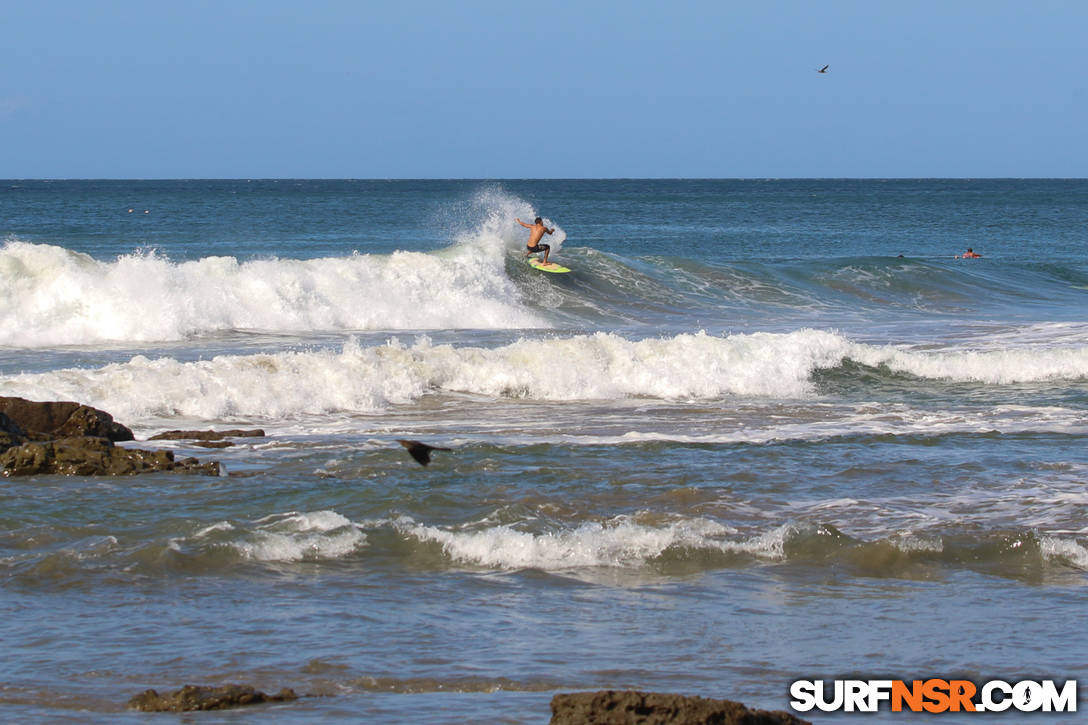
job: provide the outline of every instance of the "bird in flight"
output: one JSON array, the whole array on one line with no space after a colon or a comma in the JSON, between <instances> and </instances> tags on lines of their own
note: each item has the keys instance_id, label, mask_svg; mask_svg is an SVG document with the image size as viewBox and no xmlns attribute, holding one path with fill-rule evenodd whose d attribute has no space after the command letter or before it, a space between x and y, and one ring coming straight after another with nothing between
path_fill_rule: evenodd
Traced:
<instances>
[{"instance_id":1,"label":"bird in flight","mask_svg":"<svg viewBox=\"0 0 1088 725\"><path fill-rule=\"evenodd\" d=\"M433 446L414 440L405 440L397 439L397 442L401 444L415 460L423 466L427 466L430 462L430 457L431 451L439 450L442 451L450 451L450 448Z\"/></svg>"},{"instance_id":2,"label":"bird in flight","mask_svg":"<svg viewBox=\"0 0 1088 725\"><path fill-rule=\"evenodd\" d=\"M822 67L823 68L817 70L818 73L826 73L829 67L829 64Z\"/></svg>"}]
</instances>

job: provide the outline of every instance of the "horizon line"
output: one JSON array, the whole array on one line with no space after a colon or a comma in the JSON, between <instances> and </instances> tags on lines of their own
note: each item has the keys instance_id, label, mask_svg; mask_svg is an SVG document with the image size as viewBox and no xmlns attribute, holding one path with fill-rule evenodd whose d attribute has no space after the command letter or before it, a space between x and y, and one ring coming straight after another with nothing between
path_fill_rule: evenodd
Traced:
<instances>
[{"instance_id":1,"label":"horizon line","mask_svg":"<svg viewBox=\"0 0 1088 725\"><path fill-rule=\"evenodd\" d=\"M972 181L1025 180L1081 181L1088 180L1088 177L1008 176L770 176L709 177L705 176L682 177L678 176L626 176L604 177L581 176L571 177L350 177L307 177L295 176L273 177L222 176L200 177L20 177L0 178L0 182L110 181L342 181L474 181L478 182L497 181L865 181Z\"/></svg>"}]
</instances>

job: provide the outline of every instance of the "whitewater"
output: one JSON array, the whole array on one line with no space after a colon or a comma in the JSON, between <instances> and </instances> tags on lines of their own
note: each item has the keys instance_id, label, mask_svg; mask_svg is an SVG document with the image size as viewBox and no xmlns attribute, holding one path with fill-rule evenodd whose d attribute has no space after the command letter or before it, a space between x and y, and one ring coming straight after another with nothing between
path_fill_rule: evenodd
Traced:
<instances>
[{"instance_id":1,"label":"whitewater","mask_svg":"<svg viewBox=\"0 0 1088 725\"><path fill-rule=\"evenodd\" d=\"M554 401L619 400L629 398L720 401L725 398L809 399L817 394L811 374L853 362L888 375L900 373L924 380L991 384L1084 382L1088 377L1088 346L1042 350L962 351L922 351L853 343L839 334L812 329L785 334L758 333L717 337L702 332L663 339L628 340L610 333L519 341L495 348L433 344L425 335L409 346L395 339L379 346L365 347L352 338L339 349L252 355L221 355L208 360L183 362L167 357L152 359L142 356L94 369L73 368L0 377L0 384L10 394L33 399L80 399L134 421L150 416L188 416L210 421L239 418L274 420L299 414L371 413L444 393L463 393L486 397Z\"/></svg>"}]
</instances>

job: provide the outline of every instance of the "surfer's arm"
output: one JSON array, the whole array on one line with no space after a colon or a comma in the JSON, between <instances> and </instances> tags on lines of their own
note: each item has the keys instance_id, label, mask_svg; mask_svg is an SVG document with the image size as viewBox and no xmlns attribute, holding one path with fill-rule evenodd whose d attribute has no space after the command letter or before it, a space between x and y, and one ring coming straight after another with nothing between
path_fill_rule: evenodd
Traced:
<instances>
[{"instance_id":1,"label":"surfer's arm","mask_svg":"<svg viewBox=\"0 0 1088 725\"><path fill-rule=\"evenodd\" d=\"M554 228L549 229L545 228L546 233L550 235L552 235L554 232Z\"/></svg>"},{"instance_id":2,"label":"surfer's arm","mask_svg":"<svg viewBox=\"0 0 1088 725\"><path fill-rule=\"evenodd\" d=\"M532 228L532 225L526 224L527 223L521 221L520 218L516 218L515 221L522 226L528 228Z\"/></svg>"}]
</instances>

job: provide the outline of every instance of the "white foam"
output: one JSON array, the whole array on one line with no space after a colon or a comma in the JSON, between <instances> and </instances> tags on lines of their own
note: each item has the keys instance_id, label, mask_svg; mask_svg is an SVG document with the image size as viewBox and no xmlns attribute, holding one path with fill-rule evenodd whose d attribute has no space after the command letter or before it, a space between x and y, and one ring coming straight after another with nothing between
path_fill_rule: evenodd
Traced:
<instances>
[{"instance_id":1,"label":"white foam","mask_svg":"<svg viewBox=\"0 0 1088 725\"><path fill-rule=\"evenodd\" d=\"M1040 540L1040 547L1045 558L1049 560L1055 560L1066 563L1084 571L1088 571L1088 547L1075 540L1063 539L1044 535Z\"/></svg>"},{"instance_id":2,"label":"white foam","mask_svg":"<svg viewBox=\"0 0 1088 725\"><path fill-rule=\"evenodd\" d=\"M335 511L291 512L274 515L246 523L221 522L205 527L192 536L195 541L212 536L222 545L226 545L240 553L243 557L259 561L276 562L334 559L352 554L366 544L366 536L357 525Z\"/></svg>"},{"instance_id":3,"label":"white foam","mask_svg":"<svg viewBox=\"0 0 1088 725\"><path fill-rule=\"evenodd\" d=\"M782 334L760 333L719 337L701 333L632 341L611 333L520 341L497 348L437 346L421 336L409 347L395 338L383 345L364 347L352 338L340 349L253 355L225 355L194 362L136 356L129 361L92 369L74 368L43 373L0 376L0 394L39 399L71 399L104 408L130 425L146 418L183 416L207 420L239 418L277 420L308 414L374 412L436 393L465 393L496 398L520 398L545 401L610 400L641 397L665 400L715 400L731 396L780 399L813 398L812 372L834 367L849 359L900 366L909 361L917 374L1008 381L1081 378L1088 374L1088 351L1043 350L1007 358L1003 369L992 358L973 354L909 352L854 343L835 333L808 329ZM963 416L955 412L900 419L878 406L869 417L869 429L900 433L911 421L920 430L963 429ZM858 427L827 420L796 424L799 437L853 432ZM1069 423L1062 409L1018 411L1010 408L999 411L1011 422L1019 416L1036 425L1048 417ZM770 438L795 437L790 432L775 428ZM991 424L993 416L987 413L977 424Z\"/></svg>"},{"instance_id":4,"label":"white foam","mask_svg":"<svg viewBox=\"0 0 1088 725\"><path fill-rule=\"evenodd\" d=\"M176 263L154 252L132 253L107 263L60 247L9 240L0 250L0 345L22 347L99 343L111 341L140 342L181 340L218 331L245 330L289 332L309 331L549 327L546 320L524 307L518 289L503 271L507 251L516 243L511 229L503 237L486 227L443 250L430 253L400 251L389 255L365 255L307 260L280 259L241 261L232 257L211 257Z\"/></svg>"},{"instance_id":5,"label":"white foam","mask_svg":"<svg viewBox=\"0 0 1088 725\"><path fill-rule=\"evenodd\" d=\"M415 400L428 393L451 392L542 400L610 399L637 396L664 398L714 398L726 395L798 396L809 392L808 373L816 366L836 363L847 343L836 336L815 331L802 331L788 335L757 334L723 339L700 334L634 342L605 333L564 339L525 340L495 349L472 347L434 346L424 337L408 348L395 339L382 346L364 348L350 340L339 352L327 350L243 356L225 355L208 360L183 363L168 357L152 360L143 356L97 369L67 369L45 373L0 376L0 394L39 399L73 399L109 410L118 419L131 421L150 416L188 416L205 419L240 417L284 418L291 415L337 411L365 412Z\"/></svg>"},{"instance_id":6,"label":"white foam","mask_svg":"<svg viewBox=\"0 0 1088 725\"><path fill-rule=\"evenodd\" d=\"M907 373L922 378L993 384L1007 384L1070 380L1079 380L1088 377L1088 346L1066 348L1040 347L993 350L910 351L875 348L860 352L857 358L860 362L873 365L884 364L893 371Z\"/></svg>"},{"instance_id":7,"label":"white foam","mask_svg":"<svg viewBox=\"0 0 1088 725\"><path fill-rule=\"evenodd\" d=\"M501 186L493 185L478 190L457 213L458 219L445 218L439 222L439 226L464 227L455 236L459 245L486 247L491 258L506 250L523 251L528 238L528 232L515 222L516 218L531 224L538 214L531 205L506 191ZM566 238L566 232L548 217L540 215L545 226L554 230L552 234L544 237L543 241L551 246L553 254L561 249Z\"/></svg>"},{"instance_id":8,"label":"white foam","mask_svg":"<svg viewBox=\"0 0 1088 725\"><path fill-rule=\"evenodd\" d=\"M916 553L920 552L929 553L941 553L944 549L944 541L940 537L930 536L929 537L907 532L894 535L889 540L891 544L901 551L908 553Z\"/></svg>"},{"instance_id":9,"label":"white foam","mask_svg":"<svg viewBox=\"0 0 1088 725\"><path fill-rule=\"evenodd\" d=\"M392 523L402 535L440 544L447 555L456 560L470 564L501 569L533 568L552 571L591 567L636 567L648 563L671 548L678 548L730 553L744 553L770 559L783 559L782 547L789 527L783 527L753 538L737 540L722 538L736 534L736 530L708 519L686 519L663 526L650 526L637 523L626 517L619 517L603 523L584 523L576 528L543 533L521 531L508 525L493 526L475 530L457 531L417 523L405 516Z\"/></svg>"},{"instance_id":10,"label":"white foam","mask_svg":"<svg viewBox=\"0 0 1088 725\"><path fill-rule=\"evenodd\" d=\"M531 205L497 187L490 187L466 201L453 217L435 221L440 227L453 231L454 244L434 252L399 251L392 254L357 254L338 258L241 260L227 255L178 262L154 251L142 250L106 262L65 248L9 238L0 249L0 346L34 347L125 342L175 341L222 331L301 332L357 330L510 329L550 327L548 320L526 307L520 291L504 271L507 257L523 249L527 233L513 219L531 219L537 214ZM557 226L547 242L558 252L567 234Z\"/></svg>"},{"instance_id":11,"label":"white foam","mask_svg":"<svg viewBox=\"0 0 1088 725\"><path fill-rule=\"evenodd\" d=\"M232 531L235 527L230 522L224 521L207 526L194 534L194 538L201 538L213 533L221 531Z\"/></svg>"}]
</instances>

